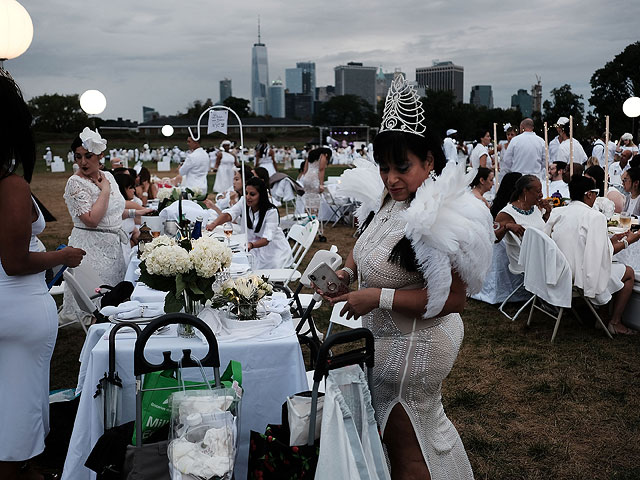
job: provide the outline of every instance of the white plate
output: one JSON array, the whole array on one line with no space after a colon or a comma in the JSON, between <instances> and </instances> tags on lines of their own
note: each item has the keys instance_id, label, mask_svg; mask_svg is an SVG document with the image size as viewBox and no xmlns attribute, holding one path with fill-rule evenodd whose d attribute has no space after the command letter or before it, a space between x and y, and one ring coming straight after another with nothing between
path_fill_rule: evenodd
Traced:
<instances>
[{"instance_id":1,"label":"white plate","mask_svg":"<svg viewBox=\"0 0 640 480\"><path fill-rule=\"evenodd\" d=\"M149 323L153 320L163 315L160 315L152 317L138 317L130 319L117 319L112 315L108 317L110 323L117 324L126 322L140 324L145 324Z\"/></svg>"},{"instance_id":2,"label":"white plate","mask_svg":"<svg viewBox=\"0 0 640 480\"><path fill-rule=\"evenodd\" d=\"M628 230L626 229L621 227L617 227L612 226L608 227L608 231L613 234L616 234L623 233Z\"/></svg>"}]
</instances>

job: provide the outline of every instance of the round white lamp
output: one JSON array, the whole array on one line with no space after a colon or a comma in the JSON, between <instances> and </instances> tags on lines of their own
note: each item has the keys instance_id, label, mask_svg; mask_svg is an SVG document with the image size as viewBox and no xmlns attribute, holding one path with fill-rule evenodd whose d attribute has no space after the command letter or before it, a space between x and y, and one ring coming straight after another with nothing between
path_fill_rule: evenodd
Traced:
<instances>
[{"instance_id":1,"label":"round white lamp","mask_svg":"<svg viewBox=\"0 0 640 480\"><path fill-rule=\"evenodd\" d=\"M105 110L106 106L106 98L100 91L96 90L86 90L80 97L80 106L87 114L92 115L97 115L101 113Z\"/></svg>"},{"instance_id":2,"label":"round white lamp","mask_svg":"<svg viewBox=\"0 0 640 480\"><path fill-rule=\"evenodd\" d=\"M626 116L633 118L640 116L640 97L629 97L623 104L623 111Z\"/></svg>"},{"instance_id":3,"label":"round white lamp","mask_svg":"<svg viewBox=\"0 0 640 480\"><path fill-rule=\"evenodd\" d=\"M172 136L174 132L174 128L171 125L167 124L162 127L161 132L164 136L168 137Z\"/></svg>"},{"instance_id":4,"label":"round white lamp","mask_svg":"<svg viewBox=\"0 0 640 480\"><path fill-rule=\"evenodd\" d=\"M2 26L0 29L0 68L2 60L12 59L17 57L24 53L29 47L33 38L33 24L30 16L26 10L21 4L14 0L0 0L0 19L2 19Z\"/></svg>"}]
</instances>

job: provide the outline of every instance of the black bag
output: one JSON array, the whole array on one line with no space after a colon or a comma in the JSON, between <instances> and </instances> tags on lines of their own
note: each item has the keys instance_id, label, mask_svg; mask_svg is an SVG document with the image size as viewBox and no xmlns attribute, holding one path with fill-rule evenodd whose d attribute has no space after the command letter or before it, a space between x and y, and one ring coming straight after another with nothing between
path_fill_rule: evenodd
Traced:
<instances>
[{"instance_id":1,"label":"black bag","mask_svg":"<svg viewBox=\"0 0 640 480\"><path fill-rule=\"evenodd\" d=\"M117 306L125 301L129 300L135 286L130 282L126 281L122 281L113 287L106 285L101 285L100 288L109 290L101 296L101 307L110 306Z\"/></svg>"}]
</instances>

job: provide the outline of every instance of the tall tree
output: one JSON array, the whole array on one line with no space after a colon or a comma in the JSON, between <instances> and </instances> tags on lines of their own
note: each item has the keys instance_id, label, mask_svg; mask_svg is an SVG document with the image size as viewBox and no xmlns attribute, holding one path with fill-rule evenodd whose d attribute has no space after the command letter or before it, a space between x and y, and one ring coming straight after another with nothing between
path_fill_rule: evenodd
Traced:
<instances>
[{"instance_id":1,"label":"tall tree","mask_svg":"<svg viewBox=\"0 0 640 480\"><path fill-rule=\"evenodd\" d=\"M237 97L230 96L223 101L223 105L235 111L242 118L250 116L251 114L249 106L249 100Z\"/></svg>"},{"instance_id":2,"label":"tall tree","mask_svg":"<svg viewBox=\"0 0 640 480\"><path fill-rule=\"evenodd\" d=\"M574 125L578 126L582 126L584 115L584 109L583 96L573 93L570 85L566 84L562 86L551 90L552 101L547 100L543 103L544 119L551 124L555 123L559 117L564 116L566 117L573 116Z\"/></svg>"},{"instance_id":3,"label":"tall tree","mask_svg":"<svg viewBox=\"0 0 640 480\"><path fill-rule=\"evenodd\" d=\"M212 101L209 97L206 101L196 100L189 105L188 105L186 113L179 113L175 116L182 118L197 119L202 112L207 108L214 105Z\"/></svg>"},{"instance_id":4,"label":"tall tree","mask_svg":"<svg viewBox=\"0 0 640 480\"><path fill-rule=\"evenodd\" d=\"M34 118L34 130L45 132L68 133L79 133L83 128L89 124L89 119L87 114L81 109L78 94L71 95L49 94L33 97L28 103L29 107Z\"/></svg>"},{"instance_id":5,"label":"tall tree","mask_svg":"<svg viewBox=\"0 0 640 480\"><path fill-rule=\"evenodd\" d=\"M604 117L609 114L611 128L618 131L625 130L631 122L623 113L622 106L625 100L632 96L640 96L640 41L629 45L603 67L595 71L591 78L590 82L592 89L592 94L589 101L594 108L594 112L599 126L602 131L605 123Z\"/></svg>"},{"instance_id":6,"label":"tall tree","mask_svg":"<svg viewBox=\"0 0 640 480\"><path fill-rule=\"evenodd\" d=\"M380 122L380 117L376 115L372 107L367 101L360 97L355 95L344 95L333 97L326 102L320 105L315 115L314 120L314 125L344 125L360 125L379 126Z\"/></svg>"}]
</instances>

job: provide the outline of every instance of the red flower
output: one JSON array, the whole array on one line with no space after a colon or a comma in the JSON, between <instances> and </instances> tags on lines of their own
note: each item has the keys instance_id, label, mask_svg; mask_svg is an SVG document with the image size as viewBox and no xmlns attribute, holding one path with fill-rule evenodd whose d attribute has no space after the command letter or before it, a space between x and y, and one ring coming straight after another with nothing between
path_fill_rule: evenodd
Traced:
<instances>
[{"instance_id":1,"label":"red flower","mask_svg":"<svg viewBox=\"0 0 640 480\"><path fill-rule=\"evenodd\" d=\"M267 438L267 439L268 442L272 442L273 440L273 438L270 434Z\"/></svg>"},{"instance_id":2,"label":"red flower","mask_svg":"<svg viewBox=\"0 0 640 480\"><path fill-rule=\"evenodd\" d=\"M299 449L297 446L293 446L292 449L292 450L294 453L298 453Z\"/></svg>"}]
</instances>

